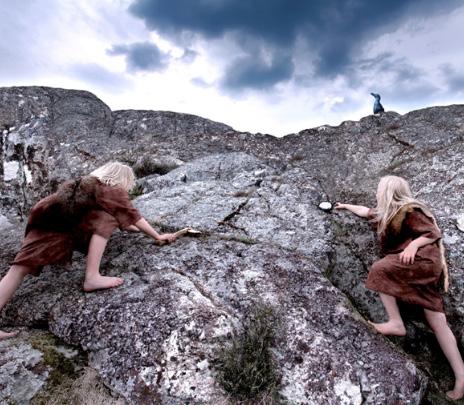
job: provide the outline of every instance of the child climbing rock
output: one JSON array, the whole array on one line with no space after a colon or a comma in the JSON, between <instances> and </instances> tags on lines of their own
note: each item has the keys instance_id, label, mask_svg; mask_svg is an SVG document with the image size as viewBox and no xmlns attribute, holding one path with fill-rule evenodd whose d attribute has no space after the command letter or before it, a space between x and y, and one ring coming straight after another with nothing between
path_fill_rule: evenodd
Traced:
<instances>
[{"instance_id":1,"label":"child climbing rock","mask_svg":"<svg viewBox=\"0 0 464 405\"><path fill-rule=\"evenodd\" d=\"M443 308L443 300L439 292L440 282L443 282L444 291L448 290L448 274L441 237L435 218L426 206L413 198L408 183L403 178L395 176L386 176L380 180L377 191L377 205L373 210L363 206L339 203L335 205L336 210L346 209L359 216L371 219L376 226L378 236L384 257L372 265L366 283L366 287L379 293L389 320L384 323L372 323L373 327L382 334L402 336L407 333L397 305L397 299L423 307L425 316L453 370L455 375L455 385L452 391L447 392L448 397L455 400L464 397L464 364L454 336L448 325Z\"/></svg>"},{"instance_id":2,"label":"child climbing rock","mask_svg":"<svg viewBox=\"0 0 464 405\"><path fill-rule=\"evenodd\" d=\"M57 192L39 201L31 210L21 248L12 262L12 266L0 282L0 310L8 302L27 274L38 276L45 265L54 264L64 264L70 262L73 251L77 250L87 254L85 277L83 288L86 292L120 286L123 282L123 278L102 276L99 270L102 256L109 238L116 226L122 230L141 231L158 241L173 242L176 238L176 234L158 234L131 204L128 193L135 185L135 177L131 168L118 162L110 162L77 180L68 181L59 186ZM17 334L0 331L0 340Z\"/></svg>"}]
</instances>

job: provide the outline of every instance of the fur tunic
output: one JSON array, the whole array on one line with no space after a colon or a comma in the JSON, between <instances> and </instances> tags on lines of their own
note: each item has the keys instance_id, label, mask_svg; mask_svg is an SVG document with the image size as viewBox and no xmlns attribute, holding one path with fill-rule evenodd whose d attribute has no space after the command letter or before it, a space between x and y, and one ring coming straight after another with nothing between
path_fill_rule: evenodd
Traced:
<instances>
[{"instance_id":1,"label":"fur tunic","mask_svg":"<svg viewBox=\"0 0 464 405\"><path fill-rule=\"evenodd\" d=\"M87 176L80 179L63 183L59 188L57 192L39 201L32 209L29 215L24 239L21 247L12 264L31 266L35 268L34 275L38 275L45 264L64 264L70 262L74 249L86 254L92 234L97 234L107 239L116 227L123 229L137 222L141 217L137 209L132 206L127 192L119 187L105 185L96 178L91 176Z\"/></svg>"},{"instance_id":2,"label":"fur tunic","mask_svg":"<svg viewBox=\"0 0 464 405\"><path fill-rule=\"evenodd\" d=\"M440 282L446 269L441 242L441 234L433 217L427 209L417 204L406 204L395 215L379 238L384 257L372 265L366 283L367 288L393 296L405 302L418 305L434 311L443 312L443 302L440 292ZM413 264L402 264L398 256L409 244L413 240L422 236L433 240L433 242L418 249Z\"/></svg>"}]
</instances>

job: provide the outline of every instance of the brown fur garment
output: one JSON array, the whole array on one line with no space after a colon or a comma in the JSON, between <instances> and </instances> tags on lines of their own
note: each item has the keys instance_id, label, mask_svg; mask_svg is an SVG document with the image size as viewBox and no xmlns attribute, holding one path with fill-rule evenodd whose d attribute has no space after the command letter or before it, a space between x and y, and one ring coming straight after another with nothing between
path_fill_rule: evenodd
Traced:
<instances>
[{"instance_id":1,"label":"brown fur garment","mask_svg":"<svg viewBox=\"0 0 464 405\"><path fill-rule=\"evenodd\" d=\"M41 200L32 208L28 218L25 236L21 247L12 264L23 265L33 267L35 275L39 274L42 267L47 264L66 263L71 260L72 252L76 250L86 254L92 235L96 234L108 239L115 228L124 229L138 221L142 217L137 209L132 205L127 192L121 187L105 185L95 177L87 176L77 180L73 180L66 182L60 186L57 192Z\"/></svg>"},{"instance_id":2,"label":"brown fur garment","mask_svg":"<svg viewBox=\"0 0 464 405\"><path fill-rule=\"evenodd\" d=\"M433 224L438 228L437 222L434 216L430 210L424 205L419 203L410 203L402 206L393 217L390 221L387 226L386 233L396 236L400 234L402 226L407 214L419 210L425 215L432 220ZM442 284L443 286L444 292L447 292L449 288L449 277L447 264L446 262L445 251L442 239L441 238L438 242L441 260L441 264L443 268Z\"/></svg>"},{"instance_id":3,"label":"brown fur garment","mask_svg":"<svg viewBox=\"0 0 464 405\"><path fill-rule=\"evenodd\" d=\"M91 176L86 176L78 179L66 181L59 186L53 201L44 208L39 216L35 216L32 224L34 227L46 230L61 231L72 228L94 207L96 202L95 198L96 190L99 180Z\"/></svg>"}]
</instances>

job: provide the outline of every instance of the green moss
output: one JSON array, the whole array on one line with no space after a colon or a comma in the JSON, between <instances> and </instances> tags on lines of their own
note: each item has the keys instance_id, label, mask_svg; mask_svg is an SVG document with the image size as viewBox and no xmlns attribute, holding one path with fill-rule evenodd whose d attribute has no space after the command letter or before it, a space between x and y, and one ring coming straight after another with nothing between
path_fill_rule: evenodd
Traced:
<instances>
[{"instance_id":1,"label":"green moss","mask_svg":"<svg viewBox=\"0 0 464 405\"><path fill-rule=\"evenodd\" d=\"M234 398L240 401L254 401L251 403L259 403L264 400L266 404L274 404L279 403L278 394L278 387L279 375L276 362L270 349L275 339L277 319L271 307L258 304L245 318L242 331L234 336L229 344L219 352L217 364L218 380L222 387Z\"/></svg>"},{"instance_id":2,"label":"green moss","mask_svg":"<svg viewBox=\"0 0 464 405\"><path fill-rule=\"evenodd\" d=\"M459 404L463 404L464 402L464 401L460 400L461 401L456 401L448 400L445 395L444 393L434 392L430 392L430 389L429 391L423 399L421 403L423 405L438 405Z\"/></svg>"},{"instance_id":3,"label":"green moss","mask_svg":"<svg viewBox=\"0 0 464 405\"><path fill-rule=\"evenodd\" d=\"M254 239L244 236L240 235L239 236L235 236L230 239L241 243L242 243L250 245L253 245L257 243Z\"/></svg>"},{"instance_id":4,"label":"green moss","mask_svg":"<svg viewBox=\"0 0 464 405\"><path fill-rule=\"evenodd\" d=\"M217 237L223 240L229 241L233 241L243 243L249 245L254 245L258 243L258 241L249 237L242 235L231 235L217 234Z\"/></svg>"},{"instance_id":5,"label":"green moss","mask_svg":"<svg viewBox=\"0 0 464 405\"><path fill-rule=\"evenodd\" d=\"M397 161L393 161L388 167L388 171L393 171L402 165L405 162L402 160L395 160Z\"/></svg>"},{"instance_id":6,"label":"green moss","mask_svg":"<svg viewBox=\"0 0 464 405\"><path fill-rule=\"evenodd\" d=\"M43 362L50 370L46 386L43 391L34 397L32 404L41 405L49 404L50 399L54 396L56 392L61 392L69 388L74 380L78 377L79 373L73 361L67 358L56 349L60 343L56 337L45 332L42 334L38 334L31 337L29 341L33 348L43 353ZM67 404L64 401L63 405Z\"/></svg>"},{"instance_id":7,"label":"green moss","mask_svg":"<svg viewBox=\"0 0 464 405\"><path fill-rule=\"evenodd\" d=\"M76 373L74 367L73 362L65 357L62 353L58 352L56 347L59 343L56 338L50 335L45 335L37 337L37 336L31 338L31 344L33 348L40 350L43 354L43 359L45 364L53 369L50 375L57 374L75 377Z\"/></svg>"}]
</instances>

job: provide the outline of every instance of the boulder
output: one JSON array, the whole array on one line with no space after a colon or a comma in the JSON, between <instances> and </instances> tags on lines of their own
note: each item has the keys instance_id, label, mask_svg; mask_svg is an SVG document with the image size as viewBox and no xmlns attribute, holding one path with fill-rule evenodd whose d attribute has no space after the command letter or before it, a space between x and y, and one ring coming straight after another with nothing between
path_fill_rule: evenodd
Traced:
<instances>
[{"instance_id":1,"label":"boulder","mask_svg":"<svg viewBox=\"0 0 464 405\"><path fill-rule=\"evenodd\" d=\"M272 351L279 377L278 392L282 400L293 403L439 403L452 382L450 371L436 365L444 363L431 332L410 309L404 308L408 332L407 338L389 340L375 333L365 322L365 318L380 321L385 314L376 294L363 287L370 265L379 255L375 234L368 223L345 212L324 212L317 207L321 201L342 201L374 206L377 181L386 173L407 177L415 194L434 210L444 236L453 287L445 299L448 319L459 340L463 339L462 279L459 269L463 269L462 234L455 225L464 211L462 163L464 152L464 106L434 107L401 115L392 112L343 123L339 127L323 126L281 138L238 132L226 125L187 114L150 111L110 111L105 104L89 93L46 88L1 88L0 122L3 126L0 219L2 234L0 257L5 272L18 247L29 207L64 179L85 174L108 160L117 159L132 165L140 177L133 203L158 230L171 231L191 225L203 232L199 237L185 237L170 245L158 246L142 235L117 232L111 238L102 263L102 273L123 276L125 285L117 289L86 294L81 291L85 258L77 254L71 266L46 267L39 278L27 278L1 315L2 326L26 326L31 330L47 328L59 340L86 353L87 363L110 389L131 403L225 403L230 399L218 381L218 355L242 329L247 312L262 305L272 308L277 318Z\"/></svg>"}]
</instances>

